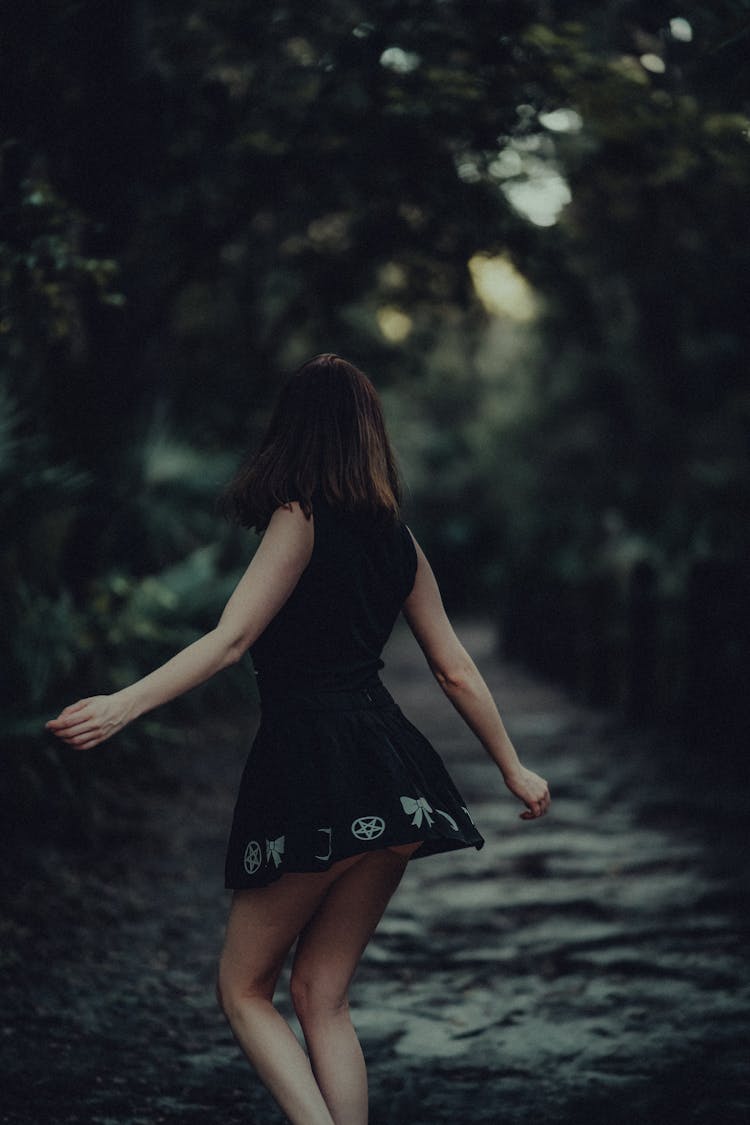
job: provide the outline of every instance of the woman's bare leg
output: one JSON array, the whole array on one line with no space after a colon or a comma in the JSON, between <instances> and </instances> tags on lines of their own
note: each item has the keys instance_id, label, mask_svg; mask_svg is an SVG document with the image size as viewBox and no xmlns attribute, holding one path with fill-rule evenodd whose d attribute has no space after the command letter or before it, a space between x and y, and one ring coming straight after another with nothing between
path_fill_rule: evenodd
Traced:
<instances>
[{"instance_id":1,"label":"woman's bare leg","mask_svg":"<svg viewBox=\"0 0 750 1125\"><path fill-rule=\"evenodd\" d=\"M368 1115L367 1075L362 1051L349 1015L348 989L362 954L402 876L408 857L420 844L368 853L333 883L300 936L294 960L291 983L292 999L303 1030L315 1077L335 1125L367 1125Z\"/></svg>"},{"instance_id":2,"label":"woman's bare leg","mask_svg":"<svg viewBox=\"0 0 750 1125\"><path fill-rule=\"evenodd\" d=\"M263 1082L293 1125L333 1125L333 1120L314 1077L307 1057L288 1024L272 1005L273 992L287 954L298 935L308 922L332 885L350 867L364 858L357 856L337 864L327 872L318 874L287 874L271 886L234 893L225 942L220 962L218 986L219 1000L237 1040Z\"/></svg>"}]
</instances>

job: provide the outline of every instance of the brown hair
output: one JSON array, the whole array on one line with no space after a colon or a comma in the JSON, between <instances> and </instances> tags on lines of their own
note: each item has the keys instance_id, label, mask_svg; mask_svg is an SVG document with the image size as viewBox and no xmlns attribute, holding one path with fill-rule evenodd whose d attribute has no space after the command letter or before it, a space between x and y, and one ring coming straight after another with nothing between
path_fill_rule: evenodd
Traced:
<instances>
[{"instance_id":1,"label":"brown hair","mask_svg":"<svg viewBox=\"0 0 750 1125\"><path fill-rule=\"evenodd\" d=\"M245 460L220 499L221 508L233 521L263 531L276 508L298 500L306 515L311 515L313 495L319 494L328 504L345 511L398 515L401 490L395 459L388 439L379 398L370 380L359 369L335 354L324 353L305 363L283 386L260 448Z\"/></svg>"}]
</instances>

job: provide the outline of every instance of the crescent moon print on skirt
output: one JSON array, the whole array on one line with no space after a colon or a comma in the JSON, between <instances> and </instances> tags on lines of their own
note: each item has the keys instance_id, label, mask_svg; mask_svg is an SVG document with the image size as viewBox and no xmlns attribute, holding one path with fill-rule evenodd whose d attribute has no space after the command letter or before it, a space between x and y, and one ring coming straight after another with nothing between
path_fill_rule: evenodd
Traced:
<instances>
[{"instance_id":1,"label":"crescent moon print on skirt","mask_svg":"<svg viewBox=\"0 0 750 1125\"><path fill-rule=\"evenodd\" d=\"M322 834L327 846L327 851L325 855L316 854L314 858L321 861L326 861L331 858L332 852L332 831L331 827L326 827L315 830L319 833Z\"/></svg>"},{"instance_id":2,"label":"crescent moon print on skirt","mask_svg":"<svg viewBox=\"0 0 750 1125\"><path fill-rule=\"evenodd\" d=\"M435 812L439 815L446 819L454 831L458 831L458 825L454 818L447 813L442 810L436 809Z\"/></svg>"}]
</instances>

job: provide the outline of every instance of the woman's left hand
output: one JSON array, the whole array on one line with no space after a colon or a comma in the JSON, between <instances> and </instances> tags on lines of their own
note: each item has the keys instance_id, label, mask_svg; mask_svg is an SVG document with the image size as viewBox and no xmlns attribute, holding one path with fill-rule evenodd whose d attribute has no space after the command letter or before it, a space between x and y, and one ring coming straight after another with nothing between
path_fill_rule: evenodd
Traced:
<instances>
[{"instance_id":1,"label":"woman's left hand","mask_svg":"<svg viewBox=\"0 0 750 1125\"><path fill-rule=\"evenodd\" d=\"M548 811L551 800L547 781L536 773L524 767L519 764L518 768L505 776L505 783L512 793L526 805L526 811L520 814L520 818L526 820L534 819L543 815Z\"/></svg>"},{"instance_id":2,"label":"woman's left hand","mask_svg":"<svg viewBox=\"0 0 750 1125\"><path fill-rule=\"evenodd\" d=\"M46 729L70 745L78 749L89 749L111 737L123 728L130 720L126 706L117 693L110 695L102 695L83 699L65 708L58 717L47 722Z\"/></svg>"}]
</instances>

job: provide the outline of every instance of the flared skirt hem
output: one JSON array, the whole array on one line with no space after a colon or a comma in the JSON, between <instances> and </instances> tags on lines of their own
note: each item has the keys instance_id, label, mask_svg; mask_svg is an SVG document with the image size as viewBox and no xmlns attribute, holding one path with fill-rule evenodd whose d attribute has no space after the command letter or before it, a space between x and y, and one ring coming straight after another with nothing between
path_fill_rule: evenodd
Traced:
<instances>
[{"instance_id":1,"label":"flared skirt hem","mask_svg":"<svg viewBox=\"0 0 750 1125\"><path fill-rule=\"evenodd\" d=\"M470 847L481 848L484 842L442 760L426 738L407 719L379 683L377 693L365 691L363 706L359 706L360 693L346 693L347 707L289 708L265 714L243 772L227 851L225 886L233 891L269 885L288 872L305 873L327 871L337 862L351 856L422 841L413 858Z\"/></svg>"}]
</instances>

